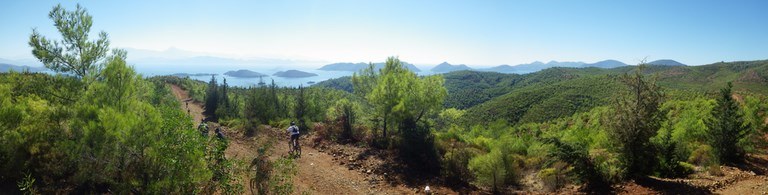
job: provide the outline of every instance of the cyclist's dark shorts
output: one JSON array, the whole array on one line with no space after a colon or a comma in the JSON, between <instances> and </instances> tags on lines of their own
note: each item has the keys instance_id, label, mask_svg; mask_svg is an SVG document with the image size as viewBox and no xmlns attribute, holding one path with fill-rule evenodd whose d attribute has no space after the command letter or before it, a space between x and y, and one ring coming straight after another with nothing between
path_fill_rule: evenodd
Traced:
<instances>
[{"instance_id":1,"label":"cyclist's dark shorts","mask_svg":"<svg viewBox=\"0 0 768 195\"><path fill-rule=\"evenodd\" d=\"M298 140L299 136L299 134L295 134L291 135L291 140Z\"/></svg>"}]
</instances>

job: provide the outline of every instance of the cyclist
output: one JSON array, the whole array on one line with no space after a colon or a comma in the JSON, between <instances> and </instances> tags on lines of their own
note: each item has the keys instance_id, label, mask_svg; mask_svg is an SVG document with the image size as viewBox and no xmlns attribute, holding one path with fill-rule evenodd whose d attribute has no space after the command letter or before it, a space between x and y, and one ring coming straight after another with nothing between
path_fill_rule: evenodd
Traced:
<instances>
[{"instance_id":1,"label":"cyclist","mask_svg":"<svg viewBox=\"0 0 768 195\"><path fill-rule=\"evenodd\" d=\"M287 130L290 135L290 140L289 144L291 151L297 150L296 149L297 146L298 148L298 139L300 134L299 129L300 128L295 125L295 122L291 122L290 125Z\"/></svg>"},{"instance_id":2,"label":"cyclist","mask_svg":"<svg viewBox=\"0 0 768 195\"><path fill-rule=\"evenodd\" d=\"M202 135L207 137L209 133L208 125L207 124L205 121L205 119L201 119L201 123L199 124L198 129L200 131L201 135Z\"/></svg>"},{"instance_id":3,"label":"cyclist","mask_svg":"<svg viewBox=\"0 0 768 195\"><path fill-rule=\"evenodd\" d=\"M221 131L221 127L217 127L215 130L216 137L221 140L225 140L225 137Z\"/></svg>"}]
</instances>

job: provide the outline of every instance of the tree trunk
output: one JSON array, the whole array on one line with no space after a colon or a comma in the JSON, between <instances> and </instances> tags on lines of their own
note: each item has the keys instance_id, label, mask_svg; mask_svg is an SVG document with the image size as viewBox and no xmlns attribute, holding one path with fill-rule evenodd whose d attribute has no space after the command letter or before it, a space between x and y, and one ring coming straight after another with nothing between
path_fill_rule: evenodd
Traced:
<instances>
[{"instance_id":1,"label":"tree trunk","mask_svg":"<svg viewBox=\"0 0 768 195\"><path fill-rule=\"evenodd\" d=\"M387 125L388 123L387 116L386 113L383 119L383 138L386 139L387 139Z\"/></svg>"}]
</instances>

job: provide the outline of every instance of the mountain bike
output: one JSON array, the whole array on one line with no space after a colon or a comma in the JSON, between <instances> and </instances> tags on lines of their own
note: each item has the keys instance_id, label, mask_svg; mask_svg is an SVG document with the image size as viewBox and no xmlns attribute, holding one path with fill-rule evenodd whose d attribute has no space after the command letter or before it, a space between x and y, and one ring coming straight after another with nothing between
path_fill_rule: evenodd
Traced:
<instances>
[{"instance_id":1,"label":"mountain bike","mask_svg":"<svg viewBox=\"0 0 768 195\"><path fill-rule=\"evenodd\" d=\"M299 143L299 139L290 139L289 137L289 154L295 157L300 157L301 155L301 147Z\"/></svg>"}]
</instances>

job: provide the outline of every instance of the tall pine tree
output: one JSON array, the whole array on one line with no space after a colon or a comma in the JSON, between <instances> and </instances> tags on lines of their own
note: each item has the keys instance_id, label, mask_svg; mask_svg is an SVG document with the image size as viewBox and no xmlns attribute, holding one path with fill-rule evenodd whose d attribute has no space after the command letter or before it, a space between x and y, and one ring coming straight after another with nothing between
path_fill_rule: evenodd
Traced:
<instances>
[{"instance_id":1,"label":"tall pine tree","mask_svg":"<svg viewBox=\"0 0 768 195\"><path fill-rule=\"evenodd\" d=\"M742 149L738 144L739 141L747 136L749 132L750 126L745 123L737 103L732 97L732 85L729 81L726 88L720 90L720 93L715 106L711 112L712 118L705 121L708 128L706 134L709 144L713 147L715 154L722 163L729 163L741 161L744 154Z\"/></svg>"},{"instance_id":2,"label":"tall pine tree","mask_svg":"<svg viewBox=\"0 0 768 195\"><path fill-rule=\"evenodd\" d=\"M212 76L210 81L208 85L205 102L205 109L204 113L213 119L215 119L215 112L218 106L220 95L218 94L219 92L217 88L218 87L217 82L215 76Z\"/></svg>"},{"instance_id":3,"label":"tall pine tree","mask_svg":"<svg viewBox=\"0 0 768 195\"><path fill-rule=\"evenodd\" d=\"M659 86L653 80L647 81L642 74L645 65L641 64L632 76L625 74L620 80L627 86L627 90L615 100L613 107L615 113L606 119L610 136L619 147L619 152L624 165L627 169L626 175L633 177L640 176L649 174L652 170L655 158L654 147L651 145L650 138L656 136L657 132L661 126L664 115L660 108L663 101L663 95Z\"/></svg>"},{"instance_id":4,"label":"tall pine tree","mask_svg":"<svg viewBox=\"0 0 768 195\"><path fill-rule=\"evenodd\" d=\"M305 119L307 112L307 100L304 87L300 85L298 88L296 97L296 104L294 112L298 125L301 130L306 132L308 125L307 127Z\"/></svg>"},{"instance_id":5,"label":"tall pine tree","mask_svg":"<svg viewBox=\"0 0 768 195\"><path fill-rule=\"evenodd\" d=\"M219 97L218 98L218 104L216 112L215 111L217 117L222 118L234 117L235 113L234 115L233 109L231 105L229 96L228 95L228 87L229 89L226 79L224 77L222 85L218 87L219 92L218 93Z\"/></svg>"}]
</instances>

